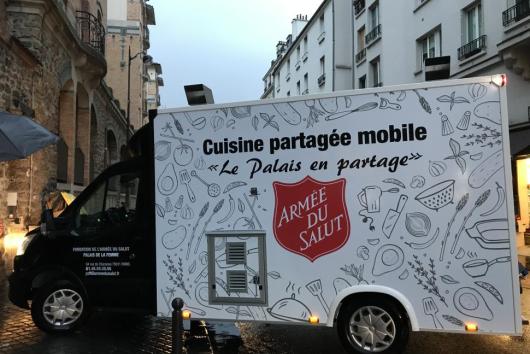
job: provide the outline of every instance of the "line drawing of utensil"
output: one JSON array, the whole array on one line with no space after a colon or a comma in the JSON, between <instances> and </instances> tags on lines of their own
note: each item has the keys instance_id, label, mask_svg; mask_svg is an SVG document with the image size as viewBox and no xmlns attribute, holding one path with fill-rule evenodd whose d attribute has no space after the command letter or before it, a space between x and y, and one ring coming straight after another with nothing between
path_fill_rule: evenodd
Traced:
<instances>
[{"instance_id":1,"label":"line drawing of utensil","mask_svg":"<svg viewBox=\"0 0 530 354\"><path fill-rule=\"evenodd\" d=\"M191 180L191 178L187 170L181 170L179 173L179 178L181 183L185 185L187 190L188 196L191 202L195 202L196 200L195 194L189 184Z\"/></svg>"},{"instance_id":2,"label":"line drawing of utensil","mask_svg":"<svg viewBox=\"0 0 530 354\"><path fill-rule=\"evenodd\" d=\"M250 203L246 194L244 194L245 201L246 201L253 215L253 219L254 217L256 221L257 222L260 229L263 229L261 224L254 210L254 204L252 204Z\"/></svg>"},{"instance_id":3,"label":"line drawing of utensil","mask_svg":"<svg viewBox=\"0 0 530 354\"><path fill-rule=\"evenodd\" d=\"M385 218L382 228L382 230L386 237L389 239L398 220L408 199L408 196L401 194L396 209L389 209Z\"/></svg>"},{"instance_id":4,"label":"line drawing of utensil","mask_svg":"<svg viewBox=\"0 0 530 354\"><path fill-rule=\"evenodd\" d=\"M424 313L431 316L433 320L435 327L435 328L439 329L439 328L443 329L443 326L439 320L436 315L439 311L439 310L433 298L432 297L428 297L423 299L423 305Z\"/></svg>"},{"instance_id":5,"label":"line drawing of utensil","mask_svg":"<svg viewBox=\"0 0 530 354\"><path fill-rule=\"evenodd\" d=\"M221 189L219 185L215 183L208 183L204 180L197 174L195 170L191 170L191 176L195 177L197 179L207 187L207 191L209 196L214 198L220 195L221 191Z\"/></svg>"},{"instance_id":6,"label":"line drawing of utensil","mask_svg":"<svg viewBox=\"0 0 530 354\"><path fill-rule=\"evenodd\" d=\"M368 102L354 109L334 113L325 118L326 121L333 120L335 120L343 117L352 113L359 112L368 111L374 109L378 107L378 103L376 102Z\"/></svg>"},{"instance_id":7,"label":"line drawing of utensil","mask_svg":"<svg viewBox=\"0 0 530 354\"><path fill-rule=\"evenodd\" d=\"M323 308L327 316L329 316L329 307L325 301L323 297L323 293L322 284L320 279L316 279L316 280L310 282L305 285L308 290L310 291L313 296L317 297Z\"/></svg>"},{"instance_id":8,"label":"line drawing of utensil","mask_svg":"<svg viewBox=\"0 0 530 354\"><path fill-rule=\"evenodd\" d=\"M481 277L487 274L489 267L495 264L500 263L508 262L511 260L511 256L506 256L502 257L499 257L489 261L486 259L476 259L468 261L462 265L463 270L470 276L474 278Z\"/></svg>"},{"instance_id":9,"label":"line drawing of utensil","mask_svg":"<svg viewBox=\"0 0 530 354\"><path fill-rule=\"evenodd\" d=\"M491 219L489 220L481 220L475 223L472 227L465 229L465 230L469 237L475 240L482 249L502 249L509 250L509 240L508 219Z\"/></svg>"}]
</instances>

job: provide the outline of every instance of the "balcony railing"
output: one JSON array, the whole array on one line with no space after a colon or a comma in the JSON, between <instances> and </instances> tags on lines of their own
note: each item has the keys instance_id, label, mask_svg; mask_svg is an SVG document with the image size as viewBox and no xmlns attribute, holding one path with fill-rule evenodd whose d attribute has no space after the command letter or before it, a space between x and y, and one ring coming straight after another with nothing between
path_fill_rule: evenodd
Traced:
<instances>
[{"instance_id":1,"label":"balcony railing","mask_svg":"<svg viewBox=\"0 0 530 354\"><path fill-rule=\"evenodd\" d=\"M354 9L355 15L357 15L364 10L365 6L365 0L356 0L358 1L354 1Z\"/></svg>"},{"instance_id":2,"label":"balcony railing","mask_svg":"<svg viewBox=\"0 0 530 354\"><path fill-rule=\"evenodd\" d=\"M318 77L317 82L319 87L325 84L325 81L326 77L324 72L323 74L322 74Z\"/></svg>"},{"instance_id":3,"label":"balcony railing","mask_svg":"<svg viewBox=\"0 0 530 354\"><path fill-rule=\"evenodd\" d=\"M380 24L375 27L365 36L365 40L366 44L367 45L379 38L381 35L381 24Z\"/></svg>"},{"instance_id":4,"label":"balcony railing","mask_svg":"<svg viewBox=\"0 0 530 354\"><path fill-rule=\"evenodd\" d=\"M359 63L363 61L366 57L366 48L362 48L355 56L355 59L356 63Z\"/></svg>"},{"instance_id":5,"label":"balcony railing","mask_svg":"<svg viewBox=\"0 0 530 354\"><path fill-rule=\"evenodd\" d=\"M465 59L472 56L473 55L478 53L483 50L486 46L486 35L483 35L469 42L463 46L459 48L458 49L458 59L461 60Z\"/></svg>"},{"instance_id":6,"label":"balcony railing","mask_svg":"<svg viewBox=\"0 0 530 354\"><path fill-rule=\"evenodd\" d=\"M77 32L79 37L83 43L89 46L98 52L102 55L106 54L105 53L105 31L104 27L100 22L95 16L88 12L82 11L76 11L76 24Z\"/></svg>"},{"instance_id":7,"label":"balcony railing","mask_svg":"<svg viewBox=\"0 0 530 354\"><path fill-rule=\"evenodd\" d=\"M530 1L526 0L517 4L509 8L502 13L503 26L508 27L512 22L517 22L526 17L530 15Z\"/></svg>"}]
</instances>

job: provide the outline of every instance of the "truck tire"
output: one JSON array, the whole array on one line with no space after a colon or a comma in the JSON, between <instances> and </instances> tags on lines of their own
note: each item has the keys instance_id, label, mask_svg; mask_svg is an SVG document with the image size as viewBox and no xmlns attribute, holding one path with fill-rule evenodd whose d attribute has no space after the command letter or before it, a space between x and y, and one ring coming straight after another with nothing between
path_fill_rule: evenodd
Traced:
<instances>
[{"instance_id":1,"label":"truck tire","mask_svg":"<svg viewBox=\"0 0 530 354\"><path fill-rule=\"evenodd\" d=\"M344 305L339 314L337 322L337 326L338 334L343 345L349 353L382 353L386 354L395 353L402 353L408 339L409 329L407 317L399 307L393 302L381 297L375 297L371 298L361 298L350 301Z\"/></svg>"},{"instance_id":2,"label":"truck tire","mask_svg":"<svg viewBox=\"0 0 530 354\"><path fill-rule=\"evenodd\" d=\"M77 286L69 281L63 280L45 285L38 289L33 298L31 306L31 312L33 321L37 327L44 331L52 333L65 333L70 332L83 323L87 316L88 308L88 302L85 293Z\"/></svg>"}]
</instances>

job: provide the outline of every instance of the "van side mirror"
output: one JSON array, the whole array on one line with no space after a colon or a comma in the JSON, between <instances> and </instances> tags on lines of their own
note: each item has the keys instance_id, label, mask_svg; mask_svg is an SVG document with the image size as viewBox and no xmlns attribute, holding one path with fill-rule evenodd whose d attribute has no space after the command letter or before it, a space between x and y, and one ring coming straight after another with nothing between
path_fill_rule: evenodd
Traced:
<instances>
[{"instance_id":1,"label":"van side mirror","mask_svg":"<svg viewBox=\"0 0 530 354\"><path fill-rule=\"evenodd\" d=\"M46 209L42 211L41 220L41 234L46 235L51 231L55 230L55 223L53 218L52 209Z\"/></svg>"}]
</instances>

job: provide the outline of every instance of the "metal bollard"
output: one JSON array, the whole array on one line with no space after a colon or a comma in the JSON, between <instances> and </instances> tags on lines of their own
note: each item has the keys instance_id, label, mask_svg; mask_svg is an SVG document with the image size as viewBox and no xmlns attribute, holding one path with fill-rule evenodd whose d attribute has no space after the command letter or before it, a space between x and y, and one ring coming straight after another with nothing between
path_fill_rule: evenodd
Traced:
<instances>
[{"instance_id":1,"label":"metal bollard","mask_svg":"<svg viewBox=\"0 0 530 354\"><path fill-rule=\"evenodd\" d=\"M185 302L180 298L173 299L171 304L173 309L172 314L172 354L183 354L183 330L182 309Z\"/></svg>"}]
</instances>

